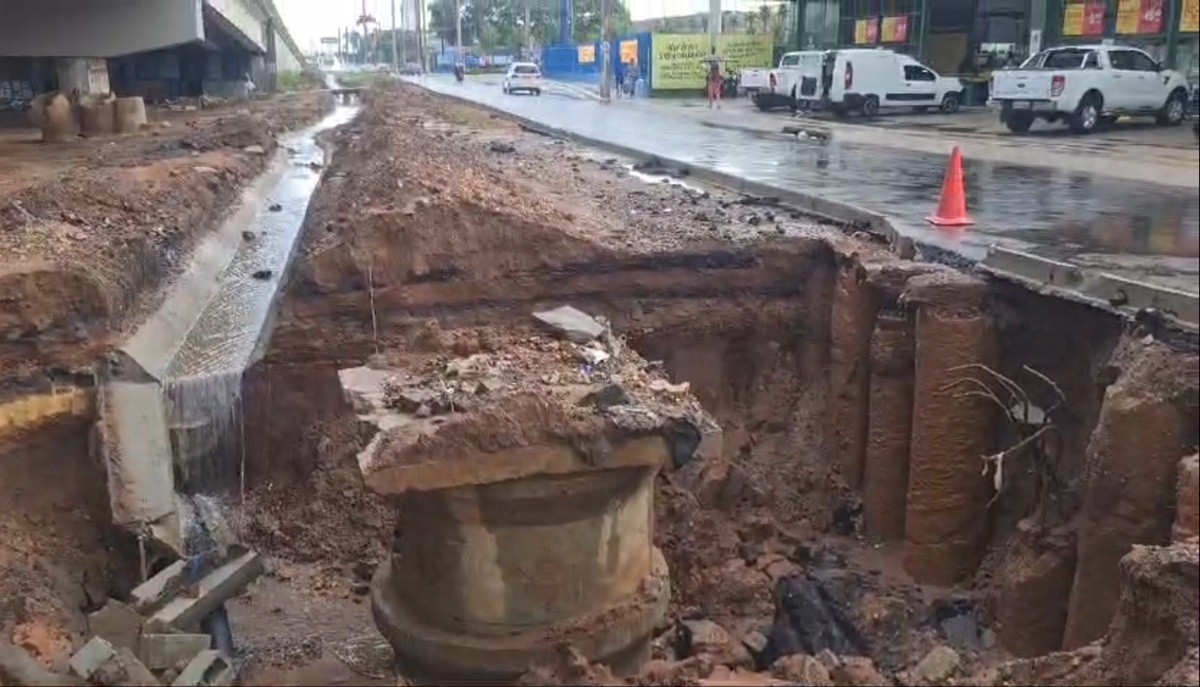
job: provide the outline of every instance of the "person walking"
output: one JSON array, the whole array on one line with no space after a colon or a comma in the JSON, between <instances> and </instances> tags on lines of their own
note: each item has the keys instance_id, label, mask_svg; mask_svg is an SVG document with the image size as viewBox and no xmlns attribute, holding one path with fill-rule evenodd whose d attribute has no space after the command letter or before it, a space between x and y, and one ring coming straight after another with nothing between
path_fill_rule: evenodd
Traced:
<instances>
[{"instance_id":1,"label":"person walking","mask_svg":"<svg viewBox=\"0 0 1200 687\"><path fill-rule=\"evenodd\" d=\"M708 67L707 86L708 106L711 110L716 104L717 109L720 109L720 104L722 85L722 78L719 60L715 56L715 48L708 61Z\"/></svg>"}]
</instances>

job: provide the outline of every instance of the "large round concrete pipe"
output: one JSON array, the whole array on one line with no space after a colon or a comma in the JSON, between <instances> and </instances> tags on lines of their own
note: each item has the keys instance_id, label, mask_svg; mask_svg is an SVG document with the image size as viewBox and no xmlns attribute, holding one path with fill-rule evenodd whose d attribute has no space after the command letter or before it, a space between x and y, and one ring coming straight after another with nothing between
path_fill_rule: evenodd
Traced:
<instances>
[{"instance_id":1,"label":"large round concrete pipe","mask_svg":"<svg viewBox=\"0 0 1200 687\"><path fill-rule=\"evenodd\" d=\"M652 629L665 614L670 593L665 561L652 543L654 468L637 467L553 476L543 476L426 492L411 492L398 497L401 523L413 523L404 530L391 561L382 565L375 577L371 595L376 622L393 646L403 674L434 682L505 683L534 665L554 662L558 645L566 641L590 659L606 662L618 672L635 670L647 657Z\"/></svg>"}]
</instances>

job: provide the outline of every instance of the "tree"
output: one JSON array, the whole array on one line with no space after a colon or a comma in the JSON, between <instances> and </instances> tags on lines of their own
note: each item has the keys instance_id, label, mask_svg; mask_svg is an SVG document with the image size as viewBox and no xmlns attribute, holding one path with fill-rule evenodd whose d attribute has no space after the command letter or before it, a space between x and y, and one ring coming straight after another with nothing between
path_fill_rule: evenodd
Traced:
<instances>
[{"instance_id":1,"label":"tree","mask_svg":"<svg viewBox=\"0 0 1200 687\"><path fill-rule=\"evenodd\" d=\"M521 45L525 15L524 0L462 0L462 30L464 46L478 43L483 52L492 52L502 49L517 50ZM601 0L573 0L573 40L577 43L593 42L600 39L602 19L600 11ZM529 36L537 42L547 44L557 41L559 21L556 2L529 2ZM451 46L454 41L454 0L435 0L430 7L430 29ZM613 23L614 36L628 33L632 27L632 20L624 0L614 0Z\"/></svg>"}]
</instances>

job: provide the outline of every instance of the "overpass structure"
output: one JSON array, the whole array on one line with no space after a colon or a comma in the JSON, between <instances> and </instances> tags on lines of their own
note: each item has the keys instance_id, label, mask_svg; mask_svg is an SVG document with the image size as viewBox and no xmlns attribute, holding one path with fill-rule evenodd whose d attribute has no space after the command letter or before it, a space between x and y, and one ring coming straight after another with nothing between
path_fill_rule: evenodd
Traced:
<instances>
[{"instance_id":1,"label":"overpass structure","mask_svg":"<svg viewBox=\"0 0 1200 687\"><path fill-rule=\"evenodd\" d=\"M77 90L82 93L113 91L119 95L141 95L152 100L181 96L210 95L226 96L245 88L247 74L263 90L275 88L278 72L302 70L305 61L281 18L273 0L0 0L0 98L18 91Z\"/></svg>"}]
</instances>

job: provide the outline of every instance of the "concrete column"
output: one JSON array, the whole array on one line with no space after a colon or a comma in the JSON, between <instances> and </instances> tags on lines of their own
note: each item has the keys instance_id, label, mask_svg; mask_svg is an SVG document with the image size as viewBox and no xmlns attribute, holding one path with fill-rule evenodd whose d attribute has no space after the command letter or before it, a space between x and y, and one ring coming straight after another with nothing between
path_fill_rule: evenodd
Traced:
<instances>
[{"instance_id":1,"label":"concrete column","mask_svg":"<svg viewBox=\"0 0 1200 687\"><path fill-rule=\"evenodd\" d=\"M904 568L921 584L951 585L974 573L984 552L989 481L981 474L981 457L991 452L994 414L999 411L990 400L966 392L977 387L952 382L968 376L983 381L990 379L981 370L965 368L970 365L995 366L994 334L983 308L986 288L982 282L954 273L936 273L911 279L904 298L918 304L912 430L905 522Z\"/></svg>"},{"instance_id":2,"label":"concrete column","mask_svg":"<svg viewBox=\"0 0 1200 687\"><path fill-rule=\"evenodd\" d=\"M107 60L100 58L61 58L56 61L56 73L60 91L66 93L74 91L82 95L109 93L111 91L108 74Z\"/></svg>"},{"instance_id":3,"label":"concrete column","mask_svg":"<svg viewBox=\"0 0 1200 687\"><path fill-rule=\"evenodd\" d=\"M858 488L861 482L867 432L869 365L869 350L878 304L872 289L865 283L865 271L855 262L847 261L839 267L835 284L831 318L830 382L830 422L836 453L843 478L851 488Z\"/></svg>"},{"instance_id":4,"label":"concrete column","mask_svg":"<svg viewBox=\"0 0 1200 687\"><path fill-rule=\"evenodd\" d=\"M879 316L870 347L869 420L863 475L862 496L866 532L874 541L903 540L912 420L914 357L913 324L903 312Z\"/></svg>"},{"instance_id":5,"label":"concrete column","mask_svg":"<svg viewBox=\"0 0 1200 687\"><path fill-rule=\"evenodd\" d=\"M1183 453L1180 412L1159 393L1167 377L1154 369L1154 353L1144 352L1143 357L1130 363L1126 372L1107 390L1098 422L1087 449L1087 482L1084 489L1077 562L1063 647L1071 650L1102 637L1108 629L1120 597L1119 561L1136 544L1165 544L1170 538L1174 515L1171 505L1175 502L1179 460Z\"/></svg>"}]
</instances>

